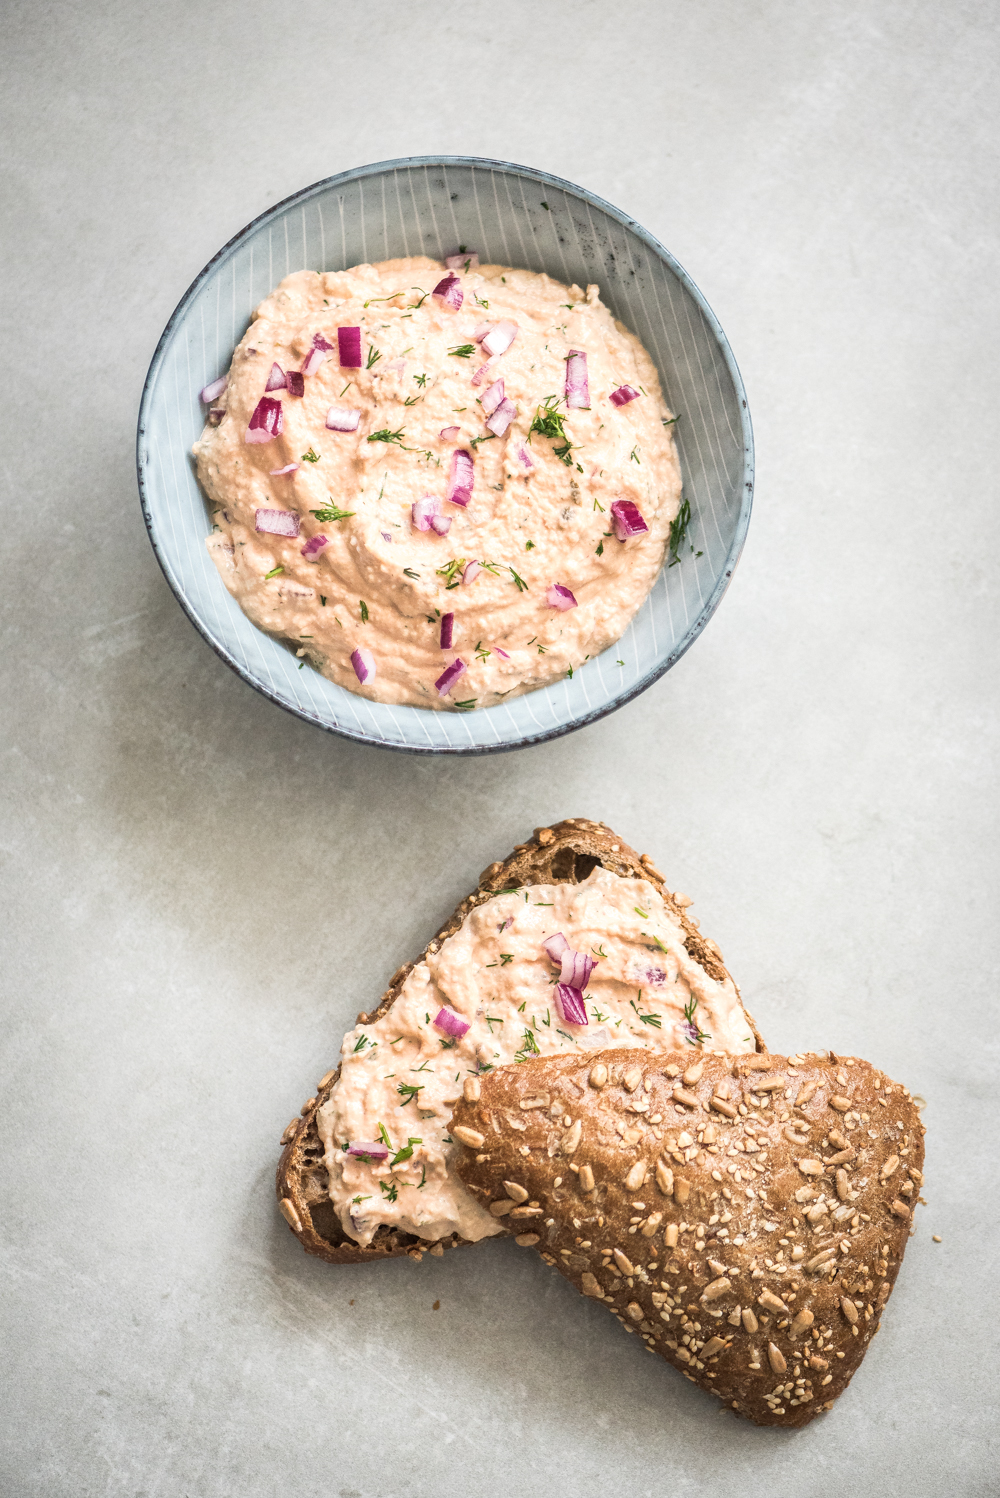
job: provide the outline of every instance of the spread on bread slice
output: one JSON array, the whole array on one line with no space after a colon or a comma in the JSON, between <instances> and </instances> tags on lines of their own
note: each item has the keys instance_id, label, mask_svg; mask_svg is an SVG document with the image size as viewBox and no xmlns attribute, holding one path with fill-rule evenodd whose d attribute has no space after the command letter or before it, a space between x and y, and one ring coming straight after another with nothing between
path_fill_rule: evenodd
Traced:
<instances>
[{"instance_id":1,"label":"spread on bread slice","mask_svg":"<svg viewBox=\"0 0 1000 1498\"><path fill-rule=\"evenodd\" d=\"M466 1192L451 1164L457 1151L448 1131L453 1104L497 1068L533 1057L637 1047L662 1053L683 1045L693 1056L711 1048L753 1055L759 1038L716 948L687 916L687 897L670 895L659 872L602 825L576 819L538 831L505 862L493 864L417 962L400 969L379 1005L344 1040L339 1068L329 1073L286 1133L277 1184L281 1210L307 1250L335 1262L357 1262L431 1248L435 1252L505 1230L505 1223Z\"/></svg>"},{"instance_id":2,"label":"spread on bread slice","mask_svg":"<svg viewBox=\"0 0 1000 1498\"><path fill-rule=\"evenodd\" d=\"M477 1081L454 1107L455 1168L471 1194L524 1246L532 1248L690 1379L757 1424L803 1426L841 1395L866 1353L899 1270L922 1180L924 1130L909 1093L863 1060L824 1053L793 1057L614 1051L543 1058L493 1071Z\"/></svg>"}]
</instances>

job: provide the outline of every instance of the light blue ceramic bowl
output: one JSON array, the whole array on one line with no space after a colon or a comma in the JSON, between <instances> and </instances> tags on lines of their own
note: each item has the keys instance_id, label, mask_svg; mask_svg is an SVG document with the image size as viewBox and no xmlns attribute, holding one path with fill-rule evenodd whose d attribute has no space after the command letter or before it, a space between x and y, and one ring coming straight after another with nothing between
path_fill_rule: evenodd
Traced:
<instances>
[{"instance_id":1,"label":"light blue ceramic bowl","mask_svg":"<svg viewBox=\"0 0 1000 1498\"><path fill-rule=\"evenodd\" d=\"M536 743L591 723L641 693L682 656L714 612L735 569L749 524L753 478L752 432L743 385L725 335L697 287L657 240L625 214L581 188L533 169L473 157L408 158L355 169L307 188L261 215L217 254L189 288L167 325L149 368L139 416L137 463L143 513L158 560L183 609L217 654L251 686L308 722L372 745L424 753L487 753ZM441 258L462 243L476 249L482 261L526 267L581 286L598 282L604 304L641 339L659 368L665 400L681 417L676 432L695 553L663 571L621 640L567 679L489 709L463 714L373 703L328 681L250 623L223 585L204 545L211 524L189 454L204 422L197 392L225 370L256 306L286 274L302 269L333 270L419 252Z\"/></svg>"}]
</instances>

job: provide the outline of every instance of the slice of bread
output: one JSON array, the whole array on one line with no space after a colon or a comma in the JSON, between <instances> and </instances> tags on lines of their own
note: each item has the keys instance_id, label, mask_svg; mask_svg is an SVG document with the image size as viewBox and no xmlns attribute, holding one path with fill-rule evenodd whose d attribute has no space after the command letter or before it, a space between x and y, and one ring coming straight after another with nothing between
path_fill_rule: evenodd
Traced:
<instances>
[{"instance_id":1,"label":"slice of bread","mask_svg":"<svg viewBox=\"0 0 1000 1498\"><path fill-rule=\"evenodd\" d=\"M621 878L639 878L651 882L682 926L687 954L716 982L732 981L716 944L704 936L686 913L690 902L685 895L671 894L648 855L639 855L602 824L576 818L536 830L530 842L518 845L506 860L492 863L481 875L477 890L465 898L418 959L419 963L459 929L471 910L505 887L583 882L598 865ZM317 1127L317 1111L329 1097L341 1072L339 1066L325 1074L297 1117L287 1126L281 1141L284 1148L277 1171L276 1187L280 1209L306 1252L335 1263L362 1263L406 1254L419 1259L426 1249L437 1254L467 1241L455 1234L431 1245L410 1233L382 1224L369 1245L362 1247L345 1233L330 1198L323 1146ZM371 1013L358 1015L358 1024L370 1024L389 1011L416 963L407 963L394 974L387 990ZM751 1015L747 1020L759 1051L764 1048Z\"/></svg>"},{"instance_id":2,"label":"slice of bread","mask_svg":"<svg viewBox=\"0 0 1000 1498\"><path fill-rule=\"evenodd\" d=\"M468 1190L526 1247L532 1247L585 1295L603 1303L625 1326L690 1379L757 1424L800 1427L831 1406L856 1373L876 1332L902 1261L923 1177L923 1128L911 1094L865 1061L826 1053L797 1056L656 1053L622 1050L531 1059L484 1075L455 1107L451 1134L462 1146L453 1165Z\"/></svg>"}]
</instances>

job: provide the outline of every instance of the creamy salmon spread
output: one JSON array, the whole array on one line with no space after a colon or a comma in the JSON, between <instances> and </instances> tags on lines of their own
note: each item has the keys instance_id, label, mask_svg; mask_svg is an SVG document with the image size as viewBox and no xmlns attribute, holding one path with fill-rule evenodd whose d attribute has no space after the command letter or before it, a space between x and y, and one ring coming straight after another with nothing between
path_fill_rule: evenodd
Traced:
<instances>
[{"instance_id":1,"label":"creamy salmon spread","mask_svg":"<svg viewBox=\"0 0 1000 1498\"><path fill-rule=\"evenodd\" d=\"M412 968L388 1013L371 1024L359 1024L343 1040L340 1076L317 1116L333 1202L346 1233L364 1246L383 1223L432 1241L455 1232L472 1241L503 1231L503 1224L473 1201L451 1169L450 1116L466 1082L499 1065L517 1063L535 1055L642 1046L656 1051L702 1049L739 1053L756 1046L734 984L712 980L686 951L681 923L648 881L620 878L598 867L583 883L533 886L501 892L470 912L459 930ZM566 963L583 965L582 1010L558 983ZM644 1115L642 1098L622 1127L657 1131L664 1120ZM562 968L551 954L564 944L571 955Z\"/></svg>"},{"instance_id":2,"label":"creamy salmon spread","mask_svg":"<svg viewBox=\"0 0 1000 1498\"><path fill-rule=\"evenodd\" d=\"M289 276L261 303L227 373L201 393L211 409L194 453L214 522L207 546L225 585L254 625L288 642L306 663L336 683L377 701L455 710L482 708L571 674L619 638L657 578L682 498L672 422L653 363L638 339L601 304L597 286L566 286L540 273L478 263L466 254L442 263L418 256L322 274L304 271Z\"/></svg>"}]
</instances>

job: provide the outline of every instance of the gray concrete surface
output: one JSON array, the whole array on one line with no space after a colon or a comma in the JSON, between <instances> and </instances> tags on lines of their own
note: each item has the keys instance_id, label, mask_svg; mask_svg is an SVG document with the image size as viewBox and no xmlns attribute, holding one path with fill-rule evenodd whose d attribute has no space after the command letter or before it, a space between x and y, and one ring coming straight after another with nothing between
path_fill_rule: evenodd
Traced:
<instances>
[{"instance_id":1,"label":"gray concrete surface","mask_svg":"<svg viewBox=\"0 0 1000 1498\"><path fill-rule=\"evenodd\" d=\"M986 3L660 3L335 4L11 3L4 9L0 112L3 159L2 652L2 1386L0 1489L14 1498L447 1497L454 1495L978 1495L996 1493L996 1077L997 25ZM663 240L700 283L730 336L750 392L760 457L756 510L743 563L720 613L682 663L638 702L587 732L513 756L442 764L360 749L297 723L237 681L198 638L162 581L141 523L132 459L141 380L165 320L199 267L254 214L301 185L360 162L436 150L502 156L565 174L626 208ZM774 1050L826 1045L865 1054L927 1098L927 1198L879 1338L841 1405L800 1434L755 1430L728 1417L525 1252L505 1242L416 1263L340 1271L306 1259L275 1212L270 1188L279 1132L335 1056L342 1030L491 859L537 824L574 813L604 818L694 896Z\"/></svg>"}]
</instances>

